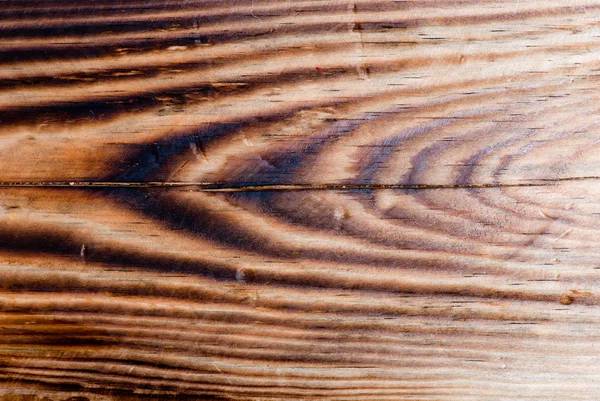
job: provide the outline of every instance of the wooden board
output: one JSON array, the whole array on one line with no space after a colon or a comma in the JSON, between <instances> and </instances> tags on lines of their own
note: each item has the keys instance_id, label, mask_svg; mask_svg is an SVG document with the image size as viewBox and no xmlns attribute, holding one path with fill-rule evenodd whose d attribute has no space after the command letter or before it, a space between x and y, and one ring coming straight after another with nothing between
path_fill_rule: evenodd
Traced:
<instances>
[{"instance_id":1,"label":"wooden board","mask_svg":"<svg viewBox=\"0 0 600 401\"><path fill-rule=\"evenodd\" d=\"M138 400L156 399L273 400L598 400L600 393L600 240L600 2L547 0L271 1L5 0L0 5L0 400Z\"/></svg>"}]
</instances>

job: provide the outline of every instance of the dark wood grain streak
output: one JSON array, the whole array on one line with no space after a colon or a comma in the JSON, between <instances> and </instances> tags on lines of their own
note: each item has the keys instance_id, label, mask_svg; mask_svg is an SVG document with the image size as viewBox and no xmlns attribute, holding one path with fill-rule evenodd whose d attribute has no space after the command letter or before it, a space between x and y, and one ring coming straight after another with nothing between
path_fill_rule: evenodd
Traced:
<instances>
[{"instance_id":1,"label":"dark wood grain streak","mask_svg":"<svg viewBox=\"0 0 600 401\"><path fill-rule=\"evenodd\" d=\"M598 234L600 207L599 4L597 0L497 1L480 0L338 1L71 0L5 1L0 5L0 400L31 401L156 400L502 400L595 401L599 398L600 256Z\"/></svg>"}]
</instances>

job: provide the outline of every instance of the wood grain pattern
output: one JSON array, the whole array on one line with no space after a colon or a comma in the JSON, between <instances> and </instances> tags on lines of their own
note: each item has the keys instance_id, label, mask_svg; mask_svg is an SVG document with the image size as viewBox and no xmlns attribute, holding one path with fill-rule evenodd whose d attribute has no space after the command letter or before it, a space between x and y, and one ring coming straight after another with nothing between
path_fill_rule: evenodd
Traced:
<instances>
[{"instance_id":1,"label":"wood grain pattern","mask_svg":"<svg viewBox=\"0 0 600 401\"><path fill-rule=\"evenodd\" d=\"M599 1L517 0L302 1L102 0L94 2L6 0L0 5L0 400L144 400L148 399L315 400L597 400L600 396L600 253L598 242L600 215Z\"/></svg>"}]
</instances>

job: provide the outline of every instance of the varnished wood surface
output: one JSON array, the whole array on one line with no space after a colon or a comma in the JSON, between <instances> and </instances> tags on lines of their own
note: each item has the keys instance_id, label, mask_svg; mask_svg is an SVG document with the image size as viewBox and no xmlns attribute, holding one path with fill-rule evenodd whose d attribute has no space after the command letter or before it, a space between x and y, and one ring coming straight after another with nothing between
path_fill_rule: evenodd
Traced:
<instances>
[{"instance_id":1,"label":"varnished wood surface","mask_svg":"<svg viewBox=\"0 0 600 401\"><path fill-rule=\"evenodd\" d=\"M598 400L600 396L600 242L600 2L580 0L358 1L22 1L0 2L0 400L141 400L150 399L315 400Z\"/></svg>"}]
</instances>

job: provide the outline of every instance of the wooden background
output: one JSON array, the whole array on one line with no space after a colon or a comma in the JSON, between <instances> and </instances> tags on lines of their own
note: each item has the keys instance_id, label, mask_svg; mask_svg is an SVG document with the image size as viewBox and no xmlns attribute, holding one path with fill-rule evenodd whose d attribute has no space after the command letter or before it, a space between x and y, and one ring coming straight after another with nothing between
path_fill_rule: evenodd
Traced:
<instances>
[{"instance_id":1,"label":"wooden background","mask_svg":"<svg viewBox=\"0 0 600 401\"><path fill-rule=\"evenodd\" d=\"M600 399L600 1L581 0L233 1L173 0L7 0L0 2L0 399L21 401L186 399L231 400L596 400Z\"/></svg>"}]
</instances>

